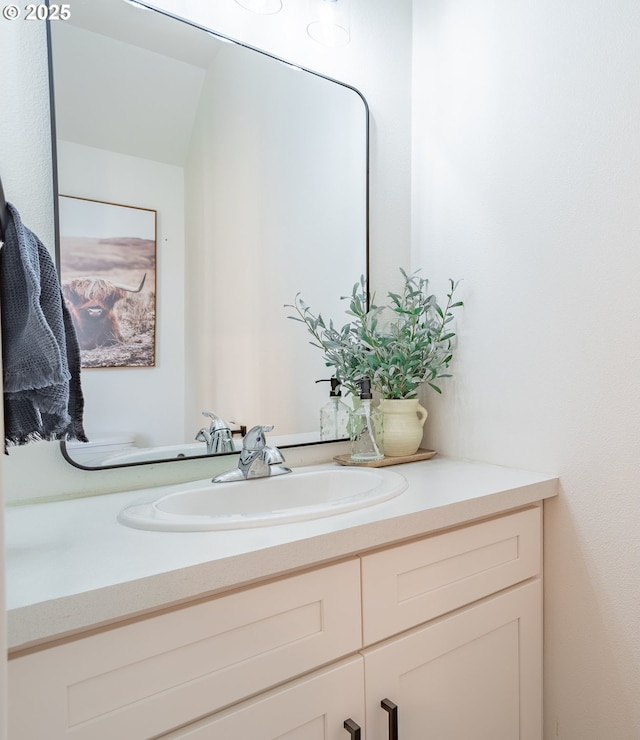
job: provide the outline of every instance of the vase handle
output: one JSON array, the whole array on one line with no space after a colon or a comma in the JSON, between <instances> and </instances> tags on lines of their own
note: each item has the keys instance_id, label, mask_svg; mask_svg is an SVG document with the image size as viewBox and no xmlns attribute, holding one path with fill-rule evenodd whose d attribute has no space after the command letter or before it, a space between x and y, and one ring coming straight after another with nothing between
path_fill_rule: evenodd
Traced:
<instances>
[{"instance_id":1,"label":"vase handle","mask_svg":"<svg viewBox=\"0 0 640 740\"><path fill-rule=\"evenodd\" d=\"M417 409L417 413L419 421L422 427L423 426L424 426L428 413L426 409L420 404L418 404Z\"/></svg>"}]
</instances>

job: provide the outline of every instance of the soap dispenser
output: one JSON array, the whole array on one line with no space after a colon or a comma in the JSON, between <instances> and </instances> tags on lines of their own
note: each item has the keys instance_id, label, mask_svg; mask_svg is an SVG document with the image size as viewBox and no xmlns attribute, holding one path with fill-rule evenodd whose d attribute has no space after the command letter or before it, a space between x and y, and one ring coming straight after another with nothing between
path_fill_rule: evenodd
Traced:
<instances>
[{"instance_id":1,"label":"soap dispenser","mask_svg":"<svg viewBox=\"0 0 640 740\"><path fill-rule=\"evenodd\" d=\"M372 406L371 382L366 378L359 381L360 391L360 405L353 411L351 419L351 454L350 458L352 462L359 463L373 462L383 459L384 455L381 450L382 444L382 416L378 409Z\"/></svg>"},{"instance_id":2,"label":"soap dispenser","mask_svg":"<svg viewBox=\"0 0 640 740\"><path fill-rule=\"evenodd\" d=\"M320 410L320 439L323 441L345 439L349 437L348 426L350 409L341 399L340 383L335 376L330 379L317 380L316 383L326 382L330 382L331 386L329 396L329 400Z\"/></svg>"}]
</instances>

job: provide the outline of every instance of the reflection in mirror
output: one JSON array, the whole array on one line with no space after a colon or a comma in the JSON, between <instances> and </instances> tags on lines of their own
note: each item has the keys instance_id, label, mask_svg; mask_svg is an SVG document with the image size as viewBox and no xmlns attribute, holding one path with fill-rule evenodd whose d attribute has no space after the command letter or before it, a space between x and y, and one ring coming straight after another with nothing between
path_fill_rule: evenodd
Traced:
<instances>
[{"instance_id":1,"label":"reflection in mirror","mask_svg":"<svg viewBox=\"0 0 640 740\"><path fill-rule=\"evenodd\" d=\"M286 63L155 10L141 10L119 0L94 0L76 5L71 20L51 25L58 191L62 195L157 211L156 360L155 367L93 368L83 371L86 431L93 444L79 449L67 444L66 458L87 467L133 464L207 454L206 435L195 436L210 426L202 411L216 412L233 431L256 424L274 424L273 443L282 446L319 441L319 410L328 398L328 384L314 382L329 375L320 355L284 308L299 290L311 305L324 306L328 316L342 316L345 305L340 300L367 269L368 215L368 112L363 96L350 87Z\"/></svg>"}]
</instances>

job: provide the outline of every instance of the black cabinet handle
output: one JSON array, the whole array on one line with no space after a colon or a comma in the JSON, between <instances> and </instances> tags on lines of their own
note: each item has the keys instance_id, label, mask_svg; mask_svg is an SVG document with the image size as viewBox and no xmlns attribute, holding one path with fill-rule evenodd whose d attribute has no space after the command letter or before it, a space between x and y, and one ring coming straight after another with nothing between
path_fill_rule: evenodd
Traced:
<instances>
[{"instance_id":1,"label":"black cabinet handle","mask_svg":"<svg viewBox=\"0 0 640 740\"><path fill-rule=\"evenodd\" d=\"M389 740L398 740L398 710L397 705L388 699L383 699L381 702L381 706L388 714L388 736Z\"/></svg>"},{"instance_id":2,"label":"black cabinet handle","mask_svg":"<svg viewBox=\"0 0 640 740\"><path fill-rule=\"evenodd\" d=\"M361 729L358 724L349 718L344 723L344 728L349 732L352 739L355 740L361 740Z\"/></svg>"}]
</instances>

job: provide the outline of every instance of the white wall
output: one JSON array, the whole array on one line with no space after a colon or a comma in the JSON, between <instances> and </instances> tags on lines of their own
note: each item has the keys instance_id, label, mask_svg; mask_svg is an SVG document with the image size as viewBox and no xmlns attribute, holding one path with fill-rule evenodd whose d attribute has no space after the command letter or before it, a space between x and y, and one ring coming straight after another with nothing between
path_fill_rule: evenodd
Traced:
<instances>
[{"instance_id":1,"label":"white wall","mask_svg":"<svg viewBox=\"0 0 640 740\"><path fill-rule=\"evenodd\" d=\"M539 0L414 0L413 261L443 285L448 276L465 278L461 287L466 306L458 323L460 342L454 377L441 399L430 396L429 443L446 454L559 473L562 484L560 498L546 506L545 738L571 740L636 740L640 735L640 495L640 393L638 389L640 307L636 282L640 269L640 66L638 62L639 5L633 0L572 0L562 3Z\"/></svg>"},{"instance_id":2,"label":"white wall","mask_svg":"<svg viewBox=\"0 0 640 740\"><path fill-rule=\"evenodd\" d=\"M83 371L82 382L85 401L85 430L90 440L135 433L139 446L152 446L175 443L186 439L183 421L184 348L184 169L180 167L64 141L58 143L59 190L62 194L157 210L156 259L156 363L154 368L111 368L87 369ZM149 405L148 398L157 399Z\"/></svg>"},{"instance_id":3,"label":"white wall","mask_svg":"<svg viewBox=\"0 0 640 740\"><path fill-rule=\"evenodd\" d=\"M0 19L0 93L2 104L0 147L0 174L7 199L17 207L26 223L54 253L54 233L52 207L52 181L47 66L45 47L45 29L43 23L11 22Z\"/></svg>"}]
</instances>

